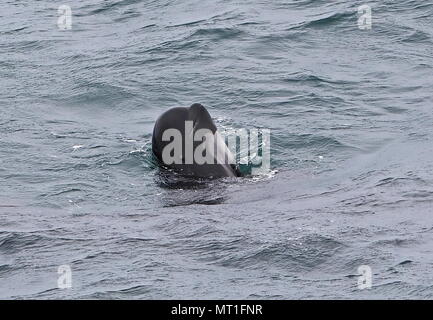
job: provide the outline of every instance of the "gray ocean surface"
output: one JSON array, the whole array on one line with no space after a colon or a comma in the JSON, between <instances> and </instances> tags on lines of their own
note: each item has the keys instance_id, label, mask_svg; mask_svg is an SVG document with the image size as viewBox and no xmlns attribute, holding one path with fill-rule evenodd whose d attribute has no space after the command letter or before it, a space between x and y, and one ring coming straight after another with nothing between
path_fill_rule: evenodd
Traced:
<instances>
[{"instance_id":1,"label":"gray ocean surface","mask_svg":"<svg viewBox=\"0 0 433 320\"><path fill-rule=\"evenodd\" d=\"M1 0L0 25L0 299L354 299L433 298L433 112L433 1L371 0L373 18L372 30L358 29L358 8L364 1L287 0L235 1L221 0L145 1L133 0L29 1ZM196 188L164 188L151 157L151 136L155 118L170 107L190 105L197 102L206 106L220 128L270 128L272 172L267 175L213 181ZM72 30L58 30L59 4L72 7ZM372 289L358 289L358 266L367 265L372 269ZM72 288L58 289L58 267L68 264L72 271Z\"/></svg>"}]
</instances>

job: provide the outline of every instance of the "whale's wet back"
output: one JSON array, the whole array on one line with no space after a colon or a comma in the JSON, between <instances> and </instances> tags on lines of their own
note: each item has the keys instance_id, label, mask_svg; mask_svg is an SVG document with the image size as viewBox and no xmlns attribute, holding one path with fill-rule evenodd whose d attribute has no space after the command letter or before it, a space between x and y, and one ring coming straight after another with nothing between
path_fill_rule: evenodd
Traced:
<instances>
[{"instance_id":1,"label":"whale's wet back","mask_svg":"<svg viewBox=\"0 0 433 320\"><path fill-rule=\"evenodd\" d=\"M152 141L152 151L162 167L190 177L205 178L236 177L240 175L233 155L227 147L224 141L217 132L217 128L212 119L209 113L203 105L197 103L188 108L178 107L166 111L156 120L153 132ZM199 132L206 133L201 135L197 138ZM234 159L230 164L228 158Z\"/></svg>"}]
</instances>

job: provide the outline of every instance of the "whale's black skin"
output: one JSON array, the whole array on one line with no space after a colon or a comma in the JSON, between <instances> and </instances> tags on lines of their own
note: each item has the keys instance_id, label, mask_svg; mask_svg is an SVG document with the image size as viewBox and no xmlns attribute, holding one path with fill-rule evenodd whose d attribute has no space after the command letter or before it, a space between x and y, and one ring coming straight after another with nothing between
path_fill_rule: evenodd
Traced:
<instances>
[{"instance_id":1,"label":"whale's black skin","mask_svg":"<svg viewBox=\"0 0 433 320\"><path fill-rule=\"evenodd\" d=\"M170 129L177 129L182 135L182 150L186 150L184 141L185 135L185 121L193 121L193 134L200 129L210 129L214 135L217 130L217 128L207 110L203 105L197 103L188 108L182 107L172 108L164 112L156 121L153 132L152 141L152 150L154 155L162 166L171 169L184 175L203 178L209 178L232 177L240 176L240 172L236 166L228 163L217 163L216 161L212 164L197 164L194 158L193 164L187 164L183 160L181 164L165 164L162 158L162 154L164 147L168 145L171 141L163 141L162 137L165 130ZM193 141L193 151L201 142L199 141ZM225 152L229 152L227 148Z\"/></svg>"}]
</instances>

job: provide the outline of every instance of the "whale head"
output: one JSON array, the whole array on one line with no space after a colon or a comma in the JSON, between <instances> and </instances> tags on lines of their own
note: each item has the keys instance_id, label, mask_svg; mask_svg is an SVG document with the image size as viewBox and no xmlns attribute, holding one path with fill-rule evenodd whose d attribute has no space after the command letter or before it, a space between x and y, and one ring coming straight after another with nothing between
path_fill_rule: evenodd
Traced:
<instances>
[{"instance_id":1,"label":"whale head","mask_svg":"<svg viewBox=\"0 0 433 320\"><path fill-rule=\"evenodd\" d=\"M228 148L218 131L216 126L207 110L203 105L196 103L187 108L181 107L172 108L166 111L156 120L153 132L152 141L152 151L162 167L171 169L184 175L205 178L236 177L240 175L235 162L235 158Z\"/></svg>"}]
</instances>

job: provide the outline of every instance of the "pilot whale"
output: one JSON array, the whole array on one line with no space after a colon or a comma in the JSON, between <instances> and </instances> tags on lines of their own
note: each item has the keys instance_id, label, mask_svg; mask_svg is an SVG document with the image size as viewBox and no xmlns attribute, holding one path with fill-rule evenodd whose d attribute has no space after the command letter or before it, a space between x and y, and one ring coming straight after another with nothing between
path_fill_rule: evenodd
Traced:
<instances>
[{"instance_id":1,"label":"pilot whale","mask_svg":"<svg viewBox=\"0 0 433 320\"><path fill-rule=\"evenodd\" d=\"M183 175L201 178L210 178L233 177L240 176L240 172L236 164L235 158L228 148L218 130L209 113L203 105L196 103L188 107L177 107L169 109L159 116L155 123L152 138L152 150L154 155L162 167L170 169Z\"/></svg>"}]
</instances>

